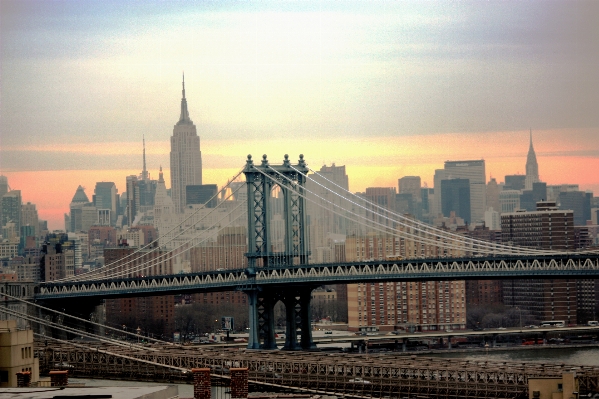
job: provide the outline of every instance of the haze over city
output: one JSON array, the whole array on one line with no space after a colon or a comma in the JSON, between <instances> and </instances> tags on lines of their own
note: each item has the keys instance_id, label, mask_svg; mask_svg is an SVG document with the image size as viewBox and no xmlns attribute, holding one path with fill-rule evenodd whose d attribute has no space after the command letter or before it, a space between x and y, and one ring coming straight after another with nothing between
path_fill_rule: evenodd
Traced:
<instances>
[{"instance_id":1,"label":"haze over city","mask_svg":"<svg viewBox=\"0 0 599 399\"><path fill-rule=\"evenodd\" d=\"M145 135L147 166L155 179L162 164L169 183L169 139L180 112L181 74L185 71L189 112L202 143L204 183L222 184L243 166L247 154L266 155L275 164L287 153L295 160L301 152L314 170L324 164L346 165L351 191L360 191L369 186L395 187L400 176L417 175L432 188L434 170L442 167L445 160L485 159L487 176L502 181L507 174L524 174L530 128L533 134L541 179L549 184L578 183L581 189L599 192L599 81L597 77L599 29L593 19L599 9L595 2L399 2L297 2L226 3L25 1L0 2L1 42L0 173L8 177L11 188L21 190L24 201L36 203L40 218L48 220L50 229L62 229L70 201L78 185L84 186L90 198L97 181L114 181L121 193L125 191L125 176L140 173L142 166L142 139Z\"/></svg>"}]
</instances>

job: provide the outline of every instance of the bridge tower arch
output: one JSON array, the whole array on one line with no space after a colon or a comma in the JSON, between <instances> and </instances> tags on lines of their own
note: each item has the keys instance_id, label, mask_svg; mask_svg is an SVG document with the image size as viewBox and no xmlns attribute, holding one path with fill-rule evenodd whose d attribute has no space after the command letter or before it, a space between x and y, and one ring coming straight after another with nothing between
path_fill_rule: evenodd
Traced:
<instances>
[{"instance_id":1,"label":"bridge tower arch","mask_svg":"<svg viewBox=\"0 0 599 399\"><path fill-rule=\"evenodd\" d=\"M276 349L274 317L274 306L279 300L285 304L287 320L286 325L286 341L283 349L291 350L302 349L311 349L315 347L312 341L310 319L310 303L312 287L308 286L296 287L292 289L262 286L256 283L256 276L261 268L282 268L308 263L309 250L308 245L309 241L306 214L305 185L308 168L301 154L297 164L292 166L286 154L282 165L270 165L265 154L259 164L254 164L252 156L248 155L244 171L247 187L248 232L247 273L250 283L244 288L249 300L249 318L250 334L248 342L248 349ZM275 185L280 187L283 197L284 251L274 251L271 224L270 194ZM301 328L300 343L297 342L297 328Z\"/></svg>"}]
</instances>

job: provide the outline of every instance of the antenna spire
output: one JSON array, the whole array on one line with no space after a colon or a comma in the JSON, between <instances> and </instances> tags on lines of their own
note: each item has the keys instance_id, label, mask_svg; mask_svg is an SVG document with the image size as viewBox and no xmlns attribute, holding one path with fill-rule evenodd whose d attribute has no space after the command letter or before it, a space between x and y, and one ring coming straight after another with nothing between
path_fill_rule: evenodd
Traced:
<instances>
[{"instance_id":1,"label":"antenna spire","mask_svg":"<svg viewBox=\"0 0 599 399\"><path fill-rule=\"evenodd\" d=\"M142 179L143 180L148 180L149 178L146 166L146 158L145 139L145 135L143 135L143 159Z\"/></svg>"},{"instance_id":2,"label":"antenna spire","mask_svg":"<svg viewBox=\"0 0 599 399\"><path fill-rule=\"evenodd\" d=\"M183 71L182 90L181 111L180 118L177 124L177 125L186 124L193 124L189 116L189 114L187 106L187 101L185 95L185 90L184 73Z\"/></svg>"}]
</instances>

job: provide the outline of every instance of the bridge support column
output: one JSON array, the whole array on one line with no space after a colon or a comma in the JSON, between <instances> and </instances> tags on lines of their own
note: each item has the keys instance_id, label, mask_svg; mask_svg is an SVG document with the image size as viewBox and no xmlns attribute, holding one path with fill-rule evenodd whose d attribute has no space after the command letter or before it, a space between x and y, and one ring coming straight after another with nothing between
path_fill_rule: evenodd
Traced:
<instances>
[{"instance_id":1,"label":"bridge support column","mask_svg":"<svg viewBox=\"0 0 599 399\"><path fill-rule=\"evenodd\" d=\"M248 344L247 349L260 349L259 334L259 330L258 311L257 307L258 299L258 290L250 290L245 292L248 298L249 310L249 320L248 322L250 331L249 333Z\"/></svg>"},{"instance_id":2,"label":"bridge support column","mask_svg":"<svg viewBox=\"0 0 599 399\"><path fill-rule=\"evenodd\" d=\"M451 339L453 338L452 336L448 336L447 341L448 339L448 349L452 349L452 343Z\"/></svg>"},{"instance_id":3,"label":"bridge support column","mask_svg":"<svg viewBox=\"0 0 599 399\"><path fill-rule=\"evenodd\" d=\"M283 350L312 350L317 349L312 339L311 322L311 311L310 307L312 287L304 287L287 289L284 293L280 288L270 289L263 287L247 291L249 306L249 320L250 334L247 349L277 349L275 334L274 308L277 301L282 301L286 308L286 338ZM301 331L298 343L298 327Z\"/></svg>"},{"instance_id":4,"label":"bridge support column","mask_svg":"<svg viewBox=\"0 0 599 399\"><path fill-rule=\"evenodd\" d=\"M259 332L263 337L264 341L261 347L263 349L277 349L277 346L275 338L274 313L274 306L277 300L271 295L263 295L258 298L258 304L257 308L258 312L258 317L260 321Z\"/></svg>"},{"instance_id":5,"label":"bridge support column","mask_svg":"<svg viewBox=\"0 0 599 399\"><path fill-rule=\"evenodd\" d=\"M301 348L305 350L313 350L317 349L312 339L311 318L311 309L310 305L311 299L311 288L306 288L301 291L299 296L301 307L300 311L301 325Z\"/></svg>"},{"instance_id":6,"label":"bridge support column","mask_svg":"<svg viewBox=\"0 0 599 399\"><path fill-rule=\"evenodd\" d=\"M286 310L286 331L285 344L282 350L293 350L302 349L297 344L297 328L296 307L297 305L295 296L287 296L284 301L285 306Z\"/></svg>"},{"instance_id":7,"label":"bridge support column","mask_svg":"<svg viewBox=\"0 0 599 399\"><path fill-rule=\"evenodd\" d=\"M491 346L492 348L496 347L497 341L497 334L493 334L492 337L492 341Z\"/></svg>"},{"instance_id":8,"label":"bridge support column","mask_svg":"<svg viewBox=\"0 0 599 399\"><path fill-rule=\"evenodd\" d=\"M547 332L543 332L543 345L546 345L548 341L547 340L548 333Z\"/></svg>"},{"instance_id":9,"label":"bridge support column","mask_svg":"<svg viewBox=\"0 0 599 399\"><path fill-rule=\"evenodd\" d=\"M402 352L406 352L407 350L408 339L407 338L403 338L402 341Z\"/></svg>"}]
</instances>

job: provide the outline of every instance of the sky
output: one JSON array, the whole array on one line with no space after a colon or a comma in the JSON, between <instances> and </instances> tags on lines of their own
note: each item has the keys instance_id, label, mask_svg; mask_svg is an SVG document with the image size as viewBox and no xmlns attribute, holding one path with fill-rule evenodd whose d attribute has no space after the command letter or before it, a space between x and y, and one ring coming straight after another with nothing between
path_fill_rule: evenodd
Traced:
<instances>
[{"instance_id":1,"label":"sky","mask_svg":"<svg viewBox=\"0 0 599 399\"><path fill-rule=\"evenodd\" d=\"M524 173L531 128L542 180L550 184L574 183L599 195L599 46L599 2L589 1L281 1L54 1L1 0L0 7L0 174L7 176L12 189L21 189L23 200L36 203L40 218L48 220L51 229L64 229L63 216L78 185L83 185L91 199L96 181L114 181L122 194L126 176L142 172L142 137L146 140L147 166L155 179L162 164L168 188L170 137L180 114L181 82L184 70L189 111L200 135L205 183L223 184L243 167L247 153L257 158L266 153L272 163L282 162L285 153L295 160L302 153L313 170L325 164L346 165L352 192L371 186L397 187L397 178L417 174L432 187L434 169L442 169L445 160L485 159L487 176L501 182L507 174Z\"/></svg>"}]
</instances>

